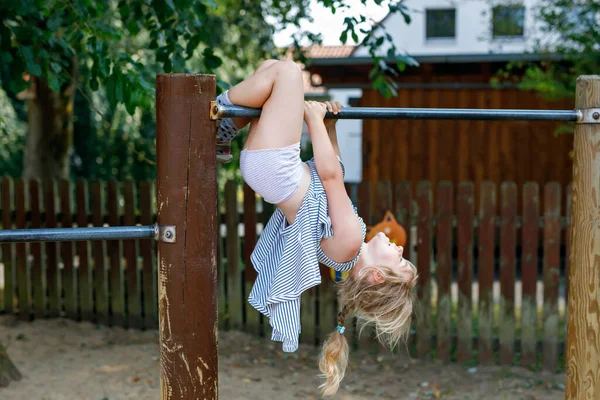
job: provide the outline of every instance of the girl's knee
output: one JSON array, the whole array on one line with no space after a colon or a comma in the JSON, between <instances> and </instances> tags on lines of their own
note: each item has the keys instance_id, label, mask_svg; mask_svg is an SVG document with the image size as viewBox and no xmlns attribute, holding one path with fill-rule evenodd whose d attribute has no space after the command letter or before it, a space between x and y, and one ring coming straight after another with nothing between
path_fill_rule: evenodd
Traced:
<instances>
[{"instance_id":1,"label":"girl's knee","mask_svg":"<svg viewBox=\"0 0 600 400\"><path fill-rule=\"evenodd\" d=\"M257 72L263 69L270 67L270 66L279 62L279 60L273 59L268 59L263 61L259 64L259 65L256 70Z\"/></svg>"},{"instance_id":2,"label":"girl's knee","mask_svg":"<svg viewBox=\"0 0 600 400\"><path fill-rule=\"evenodd\" d=\"M278 72L282 75L287 79L297 78L302 79L302 71L300 67L296 62L289 60L285 60L278 63Z\"/></svg>"}]
</instances>

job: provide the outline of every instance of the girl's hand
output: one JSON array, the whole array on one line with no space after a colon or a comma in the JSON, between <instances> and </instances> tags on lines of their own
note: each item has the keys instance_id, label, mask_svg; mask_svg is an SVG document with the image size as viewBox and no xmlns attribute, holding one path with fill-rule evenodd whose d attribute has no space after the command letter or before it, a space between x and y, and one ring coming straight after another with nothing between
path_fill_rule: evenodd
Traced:
<instances>
[{"instance_id":1,"label":"girl's hand","mask_svg":"<svg viewBox=\"0 0 600 400\"><path fill-rule=\"evenodd\" d=\"M326 107L327 111L335 115L336 115L342 110L342 106L341 103L337 102L330 102L328 101L324 103ZM333 127L337 123L337 119L328 119L324 121L327 128Z\"/></svg>"},{"instance_id":2,"label":"girl's hand","mask_svg":"<svg viewBox=\"0 0 600 400\"><path fill-rule=\"evenodd\" d=\"M306 123L318 121L322 122L324 119L327 110L325 104L320 102L312 101L304 101L304 119Z\"/></svg>"}]
</instances>

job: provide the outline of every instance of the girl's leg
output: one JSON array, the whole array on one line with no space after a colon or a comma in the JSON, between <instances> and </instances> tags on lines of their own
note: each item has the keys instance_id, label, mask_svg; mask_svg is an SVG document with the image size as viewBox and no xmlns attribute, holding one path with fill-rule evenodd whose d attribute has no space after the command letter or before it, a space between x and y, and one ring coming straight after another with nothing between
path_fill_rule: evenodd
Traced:
<instances>
[{"instance_id":1,"label":"girl's leg","mask_svg":"<svg viewBox=\"0 0 600 400\"><path fill-rule=\"evenodd\" d=\"M220 162L229 162L232 158L230 151L231 142L238 132L241 129L251 122L257 122L259 119L241 118L227 118L221 121L217 130L217 157ZM251 78L248 78L244 81L230 89L230 91L219 96L216 100L221 104L233 104L250 106L245 104L243 99L241 103L235 101L231 101L230 93L233 89L234 92L241 88L241 91L247 90L249 85L244 84L261 71L265 70L274 65L282 64L281 61L273 60L265 60L257 68ZM256 106L260 108L267 99L262 99L257 103L252 99L250 104L259 104ZM283 67L279 66L276 70L279 70ZM256 130L251 127L250 132ZM283 62L285 64L289 64L289 62ZM286 67L285 68L291 69L292 67ZM268 82L272 85L274 82ZM262 79L262 75L258 79Z\"/></svg>"},{"instance_id":2,"label":"girl's leg","mask_svg":"<svg viewBox=\"0 0 600 400\"><path fill-rule=\"evenodd\" d=\"M302 72L299 66L291 61L278 61L266 67L230 89L228 94L232 104L255 108L262 108L262 112L258 121L252 123L249 134L244 147L253 150L260 149L285 147L299 142L301 137L304 108L304 100Z\"/></svg>"},{"instance_id":3,"label":"girl's leg","mask_svg":"<svg viewBox=\"0 0 600 400\"><path fill-rule=\"evenodd\" d=\"M276 60L269 59L264 61L260 63L256 70L254 71L253 75L257 73L278 62L280 61ZM252 119L250 118L232 118L233 121L239 130L243 128L250 123Z\"/></svg>"}]
</instances>

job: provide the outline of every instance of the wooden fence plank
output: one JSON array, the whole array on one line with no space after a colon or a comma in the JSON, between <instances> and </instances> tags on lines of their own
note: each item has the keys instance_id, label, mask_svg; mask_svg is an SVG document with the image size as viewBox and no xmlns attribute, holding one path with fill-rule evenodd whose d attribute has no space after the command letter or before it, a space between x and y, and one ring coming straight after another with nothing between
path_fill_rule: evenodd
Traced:
<instances>
[{"instance_id":1,"label":"wooden fence plank","mask_svg":"<svg viewBox=\"0 0 600 400\"><path fill-rule=\"evenodd\" d=\"M46 242L47 264L48 305L49 310L48 314L50 318L58 317L63 312L62 295L63 284L61 275L66 272L59 268L59 242ZM44 184L44 191L46 214L46 219L45 224L47 228L57 228L56 203L57 196L56 189L56 183L53 181L46 181ZM73 291L65 293L68 296L74 296ZM65 290L69 289L65 286Z\"/></svg>"},{"instance_id":2,"label":"wooden fence plank","mask_svg":"<svg viewBox=\"0 0 600 400\"><path fill-rule=\"evenodd\" d=\"M228 324L227 315L227 308L226 281L227 277L224 252L225 243L221 231L222 221L226 216L227 211L225 209L222 215L221 211L223 200L219 195L217 201L217 208L219 215L219 217L216 225L217 255L217 282L218 300L217 298L218 325L219 329L226 329Z\"/></svg>"},{"instance_id":3,"label":"wooden fence plank","mask_svg":"<svg viewBox=\"0 0 600 400\"><path fill-rule=\"evenodd\" d=\"M109 311L108 280L107 257L105 253L106 245L106 241L92 241L94 268L94 281L96 320L99 324L108 325L109 321ZM92 221L93 225L99 227L103 226L104 205L103 184L98 181L91 182L91 201Z\"/></svg>"},{"instance_id":4,"label":"wooden fence plank","mask_svg":"<svg viewBox=\"0 0 600 400\"><path fill-rule=\"evenodd\" d=\"M536 338L537 316L536 291L537 287L538 254L539 230L538 226L539 210L539 191L538 184L534 182L529 182L524 185L523 192L523 212L522 235L522 260L521 264L522 286L521 325L521 365L528 367L536 363L536 350L537 336Z\"/></svg>"},{"instance_id":5,"label":"wooden fence plank","mask_svg":"<svg viewBox=\"0 0 600 400\"><path fill-rule=\"evenodd\" d=\"M84 272L80 269L75 271L73 260L73 252L74 242L62 242L60 245L60 252L63 265L61 280L61 286L64 291L64 307L67 317L76 320L79 316L78 285L78 275ZM61 226L64 228L73 228L71 200L71 185L69 180L64 179L59 181L59 192L61 216ZM50 206L51 205L47 205L47 210ZM80 268L82 263L80 262Z\"/></svg>"},{"instance_id":6,"label":"wooden fence plank","mask_svg":"<svg viewBox=\"0 0 600 400\"><path fill-rule=\"evenodd\" d=\"M437 276L437 329L436 333L437 339L437 357L441 360L446 361L450 360L451 323L452 305L451 292L452 270L452 227L453 205L453 190L452 183L447 181L443 181L438 184L436 197L437 203Z\"/></svg>"},{"instance_id":7,"label":"wooden fence plank","mask_svg":"<svg viewBox=\"0 0 600 400\"><path fill-rule=\"evenodd\" d=\"M6 314L10 314L14 312L15 306L14 302L16 285L16 276L15 251L13 243L1 243L2 255L2 262L4 266L4 295L3 310ZM1 192L2 216L2 229L12 229L12 211L14 207L13 196L13 182L11 178L7 177L3 177L0 183Z\"/></svg>"},{"instance_id":8,"label":"wooden fence plank","mask_svg":"<svg viewBox=\"0 0 600 400\"><path fill-rule=\"evenodd\" d=\"M109 289L111 312L111 325L124 327L126 326L125 315L125 298L124 281L122 242L121 240L112 240L107 242L107 248L109 252L110 268L109 274L110 278ZM116 226L120 225L119 198L119 192L118 183L114 180L109 180L107 187L107 201L108 221L110 226Z\"/></svg>"},{"instance_id":9,"label":"wooden fence plank","mask_svg":"<svg viewBox=\"0 0 600 400\"><path fill-rule=\"evenodd\" d=\"M135 329L141 329L143 325L142 320L142 292L140 272L137 263L137 240L123 240L123 254L126 262L125 277L126 288L128 327ZM128 180L123 184L124 207L124 224L127 226L134 226L136 213L136 191L133 181Z\"/></svg>"},{"instance_id":10,"label":"wooden fence plank","mask_svg":"<svg viewBox=\"0 0 600 400\"><path fill-rule=\"evenodd\" d=\"M409 181L399 181L394 187L394 214L398 222L404 229L406 233L406 241L404 244L403 257L408 259L418 266L418 263L416 259L416 249L413 248L414 244L411 240L412 223L411 190L411 186ZM416 336L411 334L407 341L409 354L416 345ZM416 322L413 318L412 325L414 329Z\"/></svg>"},{"instance_id":11,"label":"wooden fence plank","mask_svg":"<svg viewBox=\"0 0 600 400\"><path fill-rule=\"evenodd\" d=\"M271 204L264 201L264 199L261 199L262 203L262 212L260 216L260 219L263 225L263 229L267 224L273 213L275 209L275 206ZM263 322L261 326L261 334L262 336L270 339L272 335L272 328L268 319L269 318L263 318Z\"/></svg>"},{"instance_id":12,"label":"wooden fence plank","mask_svg":"<svg viewBox=\"0 0 600 400\"><path fill-rule=\"evenodd\" d=\"M369 181L363 181L358 185L357 196L357 201L356 203L358 212L367 226L373 226L376 222L373 211L372 196L371 198L372 188ZM374 343L373 339L374 335L374 330L372 326L367 326L361 329L357 329L355 333L358 337L358 348L363 350L370 351L374 349ZM349 322L344 322L348 325L352 324ZM356 324L357 320L351 323Z\"/></svg>"},{"instance_id":13,"label":"wooden fence plank","mask_svg":"<svg viewBox=\"0 0 600 400\"><path fill-rule=\"evenodd\" d=\"M417 308L417 327L416 332L418 357L422 359L431 357L431 271L431 240L432 236L431 217L431 208L432 199L431 186L428 181L423 181L418 183L416 190L416 198L418 206L417 225L418 234L417 243L417 259L419 274L417 285L417 293L418 299Z\"/></svg>"},{"instance_id":14,"label":"wooden fence plank","mask_svg":"<svg viewBox=\"0 0 600 400\"><path fill-rule=\"evenodd\" d=\"M495 238L496 230L495 226L496 206L496 187L494 183L489 181L484 181L481 185L480 193L479 228L478 273L479 298L478 309L478 360L480 364L490 364L493 360L493 291L495 251Z\"/></svg>"},{"instance_id":15,"label":"wooden fence plank","mask_svg":"<svg viewBox=\"0 0 600 400\"><path fill-rule=\"evenodd\" d=\"M396 184L394 190L394 197L395 207L394 214L398 222L406 231L406 242L404 245L404 257L409 259L412 252L412 247L414 244L410 242L411 234L411 219L412 215L411 210L411 187L409 181L401 181Z\"/></svg>"},{"instance_id":16,"label":"wooden fence plank","mask_svg":"<svg viewBox=\"0 0 600 400\"><path fill-rule=\"evenodd\" d=\"M95 322L93 296L93 277L92 262L90 259L90 250L91 242L87 241L78 241L76 244L76 249L78 261L78 278L79 298L81 317L83 321ZM76 201L77 215L76 220L78 227L88 227L88 202L89 198L87 181L79 179L76 183ZM69 195L65 192L70 192L68 182L61 185L61 197L63 201L63 210L67 206L64 199Z\"/></svg>"},{"instance_id":17,"label":"wooden fence plank","mask_svg":"<svg viewBox=\"0 0 600 400\"><path fill-rule=\"evenodd\" d=\"M47 304L46 291L46 274L42 251L43 251L43 243L39 242L33 242L29 244L29 251L32 257L31 262L31 270L32 286L31 286L33 306L33 318L42 318L46 316L46 308ZM28 181L29 191L30 228L34 229L38 229L42 228L41 212L40 181L33 179ZM51 286L50 289L51 302L58 306L58 291L53 291ZM56 268L56 251L54 251L54 264Z\"/></svg>"},{"instance_id":18,"label":"wooden fence plank","mask_svg":"<svg viewBox=\"0 0 600 400\"><path fill-rule=\"evenodd\" d=\"M458 221L457 231L458 241L457 245L458 249L458 286L459 294L458 301L457 334L458 339L457 352L457 361L464 361L472 359L472 338L473 334L472 321L472 295L473 273L473 226L474 204L474 187L472 182L461 182L458 187L457 204L457 208L456 212Z\"/></svg>"},{"instance_id":19,"label":"wooden fence plank","mask_svg":"<svg viewBox=\"0 0 600 400\"><path fill-rule=\"evenodd\" d=\"M375 206L373 211L373 215L374 221L371 223L377 223L381 222L385 215L387 211L393 212L393 194L391 182L387 181L378 181L376 189Z\"/></svg>"},{"instance_id":20,"label":"wooden fence plank","mask_svg":"<svg viewBox=\"0 0 600 400\"><path fill-rule=\"evenodd\" d=\"M243 324L243 318L242 311L243 307L242 290L242 274L240 268L240 252L238 227L237 191L238 187L237 182L233 181L228 181L225 186L226 217L227 237L226 245L227 263L227 282L228 310L227 314L229 323L228 329L241 329Z\"/></svg>"},{"instance_id":21,"label":"wooden fence plank","mask_svg":"<svg viewBox=\"0 0 600 400\"><path fill-rule=\"evenodd\" d=\"M300 299L301 305L301 312L300 316L301 320L301 334L299 338L300 342L312 345L316 345L316 320L317 316L316 299L316 288L312 288L303 292Z\"/></svg>"},{"instance_id":22,"label":"wooden fence plank","mask_svg":"<svg viewBox=\"0 0 600 400\"><path fill-rule=\"evenodd\" d=\"M560 239L561 189L560 184L555 182L545 184L544 191L544 258L543 267L544 289L543 326L544 337L543 342L543 367L551 372L556 370L558 363L558 324L559 318L558 305L560 270Z\"/></svg>"},{"instance_id":23,"label":"wooden fence plank","mask_svg":"<svg viewBox=\"0 0 600 400\"><path fill-rule=\"evenodd\" d=\"M144 318L144 328L149 329L154 329L158 327L157 269L156 260L156 242L148 240L141 240L139 243L140 255L142 259L143 302ZM139 206L140 210L140 221L142 225L151 225L155 223L153 205L154 193L152 181L141 181L140 186Z\"/></svg>"},{"instance_id":24,"label":"wooden fence plank","mask_svg":"<svg viewBox=\"0 0 600 400\"><path fill-rule=\"evenodd\" d=\"M501 202L502 206L501 231L500 278L501 287L500 306L499 340L500 346L499 359L499 363L505 365L513 364L514 358L515 324L515 310L514 306L515 286L516 254L516 224L517 202L517 190L515 182L503 182L501 188Z\"/></svg>"},{"instance_id":25,"label":"wooden fence plank","mask_svg":"<svg viewBox=\"0 0 600 400\"><path fill-rule=\"evenodd\" d=\"M30 271L27 259L28 247L28 243L16 243L16 250L17 272L17 284L18 300L19 316L21 320L29 321L31 316L31 280ZM27 228L26 215L27 198L25 188L26 181L22 179L17 179L15 183L15 202L16 216L15 225L16 229L23 229Z\"/></svg>"},{"instance_id":26,"label":"wooden fence plank","mask_svg":"<svg viewBox=\"0 0 600 400\"><path fill-rule=\"evenodd\" d=\"M244 201L243 205L244 213L243 217L244 227L244 244L243 248L244 262L244 303L246 319L245 323L246 331L256 336L260 335L261 314L246 300L256 279L257 275L256 271L253 266L250 258L255 246L257 239L257 225L256 202L256 193L246 184L244 184Z\"/></svg>"}]
</instances>

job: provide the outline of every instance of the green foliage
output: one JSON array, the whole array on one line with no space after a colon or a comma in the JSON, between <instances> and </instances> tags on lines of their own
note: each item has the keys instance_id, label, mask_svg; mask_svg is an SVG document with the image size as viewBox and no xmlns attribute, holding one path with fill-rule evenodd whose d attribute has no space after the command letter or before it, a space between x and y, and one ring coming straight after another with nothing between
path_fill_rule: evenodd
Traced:
<instances>
[{"instance_id":1,"label":"green foliage","mask_svg":"<svg viewBox=\"0 0 600 400\"><path fill-rule=\"evenodd\" d=\"M534 10L536 20L540 25L541 32L547 43L538 45L536 51L542 54L554 54L559 56L561 60L557 60L532 63L516 62L512 63L503 71L505 79L510 73L524 71L523 76L519 80L519 88L526 90L535 90L550 100L573 99L575 94L576 78L581 75L597 74L600 63L600 49L598 45L600 41L600 0L573 1L569 0L542 0Z\"/></svg>"},{"instance_id":2,"label":"green foliage","mask_svg":"<svg viewBox=\"0 0 600 400\"><path fill-rule=\"evenodd\" d=\"M27 88L32 76L46 81L53 91L60 92L75 78L77 85L75 110L74 149L71 157L72 176L103 179L110 177L143 179L154 177L154 126L155 76L160 73L213 73L219 76L219 92L247 76L259 62L267 58L280 57L283 50L275 48L272 38L275 31L290 26L301 27L302 20L310 20L310 0L277 1L230 0L7 0L0 2L0 37L1 83L18 112L23 108L23 102L16 101L16 94ZM375 86L388 96L395 93L390 75L397 72L387 66L383 59L398 59L397 69L402 70L405 64L414 62L408 57L397 57L390 35L363 17L348 17L341 37L358 39L357 31L366 34L362 44L370 48L374 61L372 77ZM320 34L300 31L293 36L297 58L303 59L301 43L320 43ZM352 0L318 0L333 12L350 8ZM402 0L388 3L390 12L403 14L406 21L411 21ZM3 132L11 132L13 143L21 143L21 150L10 151L16 158L22 149L23 137L6 127ZM385 57L380 56L377 49L389 48Z\"/></svg>"},{"instance_id":3,"label":"green foliage","mask_svg":"<svg viewBox=\"0 0 600 400\"><path fill-rule=\"evenodd\" d=\"M23 154L25 143L26 124L18 118L4 90L0 89L0 171L2 171L2 175L17 177L21 175L23 163Z\"/></svg>"}]
</instances>

